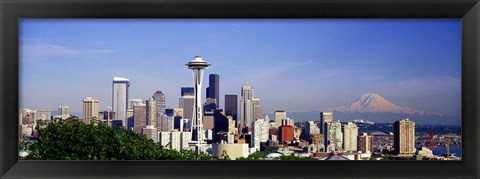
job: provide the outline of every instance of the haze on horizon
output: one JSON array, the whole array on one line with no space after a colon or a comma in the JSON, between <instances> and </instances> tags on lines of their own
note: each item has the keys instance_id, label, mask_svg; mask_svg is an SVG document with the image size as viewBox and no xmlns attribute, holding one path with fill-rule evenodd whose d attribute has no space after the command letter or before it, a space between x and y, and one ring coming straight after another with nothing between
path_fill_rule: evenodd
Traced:
<instances>
[{"instance_id":1,"label":"haze on horizon","mask_svg":"<svg viewBox=\"0 0 480 179\"><path fill-rule=\"evenodd\" d=\"M314 111L351 102L366 93L376 93L398 105L435 113L457 116L461 115L461 19L389 19L375 20L371 19L287 20L193 20L189 19L139 20L119 20L91 19L85 20L21 19L20 26L20 108L56 110L59 105L69 105L72 112L82 112L82 98L93 97L99 100L101 111L111 104L112 81L114 76L126 77L131 81L130 98L149 99L155 91L160 90L166 95L167 108L177 108L181 87L193 86L192 72L184 65L196 55L200 55L212 65L204 72L203 87L208 86L208 73L220 74L220 108L223 108L224 94L236 94L240 97L240 89L247 82L254 87L255 97L260 98L264 113L270 113L276 110L297 111Z\"/></svg>"}]
</instances>

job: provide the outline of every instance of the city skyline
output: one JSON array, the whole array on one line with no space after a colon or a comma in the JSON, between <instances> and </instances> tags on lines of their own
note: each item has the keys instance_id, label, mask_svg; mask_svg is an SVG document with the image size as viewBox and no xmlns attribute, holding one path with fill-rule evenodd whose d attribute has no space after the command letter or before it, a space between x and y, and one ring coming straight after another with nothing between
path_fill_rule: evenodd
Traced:
<instances>
[{"instance_id":1,"label":"city skyline","mask_svg":"<svg viewBox=\"0 0 480 179\"><path fill-rule=\"evenodd\" d=\"M164 91L167 108L177 108L180 95L180 87L191 87L191 73L183 67L184 62L197 53L213 64L204 75L218 74L220 83L220 108L224 107L224 94L234 94L240 97L241 87L247 82L255 88L255 97L261 98L264 111L270 113L276 110L297 111L317 110L349 102L366 92L377 92L401 105L443 114L460 115L460 20L444 20L235 20L231 21L219 20L35 20L21 20L20 75L20 108L53 109L61 105L69 106L71 112L81 112L81 100L88 96L99 100L101 111L111 104L111 79L115 76L128 78L131 82L129 98L149 99L155 91ZM209 82L205 78L203 93ZM355 44L346 47L347 42ZM107 30L116 32L108 34ZM290 93L301 95L284 95Z\"/></svg>"}]
</instances>

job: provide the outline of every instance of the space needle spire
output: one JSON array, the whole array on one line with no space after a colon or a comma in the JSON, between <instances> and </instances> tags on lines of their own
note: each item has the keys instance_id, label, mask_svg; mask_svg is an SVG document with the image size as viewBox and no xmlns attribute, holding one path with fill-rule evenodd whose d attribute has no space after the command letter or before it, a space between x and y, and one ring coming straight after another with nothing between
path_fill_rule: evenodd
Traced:
<instances>
[{"instance_id":1,"label":"space needle spire","mask_svg":"<svg viewBox=\"0 0 480 179\"><path fill-rule=\"evenodd\" d=\"M202 107L201 96L203 75L204 69L211 65L202 59L202 57L197 55L193 60L187 63L188 69L192 69L194 84L194 106L192 120L192 141L189 143L191 147L195 146L196 152L204 151L203 143L204 137L203 124Z\"/></svg>"}]
</instances>

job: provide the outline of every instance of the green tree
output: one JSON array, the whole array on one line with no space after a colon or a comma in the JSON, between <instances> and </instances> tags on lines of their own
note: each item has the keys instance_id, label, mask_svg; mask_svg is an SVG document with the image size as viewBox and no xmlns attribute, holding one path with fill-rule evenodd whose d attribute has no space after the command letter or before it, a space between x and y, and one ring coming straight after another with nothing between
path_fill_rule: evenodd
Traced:
<instances>
[{"instance_id":1,"label":"green tree","mask_svg":"<svg viewBox=\"0 0 480 179\"><path fill-rule=\"evenodd\" d=\"M61 120L49 124L44 127L40 127L38 133L39 140L30 145L27 150L31 151L26 159L37 160L211 160L216 158L206 153L197 154L192 151L179 151L159 148L161 147L152 140L141 134L137 134L132 131L119 127L112 128L101 122L94 122L88 125L82 122L79 122L77 117L74 116L68 120Z\"/></svg>"}]
</instances>

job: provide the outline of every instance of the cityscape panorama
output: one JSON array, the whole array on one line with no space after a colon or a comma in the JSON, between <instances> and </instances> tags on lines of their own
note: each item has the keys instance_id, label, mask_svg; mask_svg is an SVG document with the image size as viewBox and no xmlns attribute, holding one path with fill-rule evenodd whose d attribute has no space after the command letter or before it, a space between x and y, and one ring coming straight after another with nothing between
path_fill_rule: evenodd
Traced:
<instances>
[{"instance_id":1,"label":"cityscape panorama","mask_svg":"<svg viewBox=\"0 0 480 179\"><path fill-rule=\"evenodd\" d=\"M250 20L242 19L222 20L218 19L96 20L21 19L20 24L20 83L19 130L19 158L23 160L373 160L462 160L461 107L461 19L368 19Z\"/></svg>"}]
</instances>

